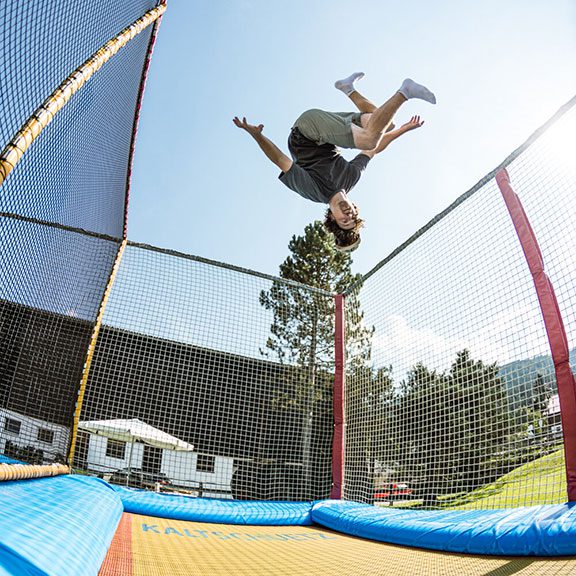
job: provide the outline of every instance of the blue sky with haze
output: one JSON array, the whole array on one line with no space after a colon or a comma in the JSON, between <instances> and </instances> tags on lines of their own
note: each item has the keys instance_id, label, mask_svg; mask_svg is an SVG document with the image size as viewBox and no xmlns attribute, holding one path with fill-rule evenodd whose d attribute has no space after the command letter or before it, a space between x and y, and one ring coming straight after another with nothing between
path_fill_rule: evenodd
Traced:
<instances>
[{"instance_id":1,"label":"blue sky with haze","mask_svg":"<svg viewBox=\"0 0 576 576\"><path fill-rule=\"evenodd\" d=\"M323 216L323 206L304 200L277 181L278 170L263 155L249 136L232 125L235 114L265 125L265 134L284 150L291 122L305 109L351 110L353 105L333 85L333 81L360 69L367 74L357 87L378 105L394 92L407 75L429 86L438 96L437 106L411 100L397 115L398 124L419 113L426 125L402 138L373 160L352 194L367 220L361 248L354 253L354 272L366 272L497 165L576 92L576 4L571 0L488 0L481 2L407 0L401 4L371 0L359 4L343 0L275 2L260 0L193 2L169 0L155 47L140 119L132 184L128 238L273 274L289 253L287 246L292 234L301 234L307 223Z\"/></svg>"}]
</instances>

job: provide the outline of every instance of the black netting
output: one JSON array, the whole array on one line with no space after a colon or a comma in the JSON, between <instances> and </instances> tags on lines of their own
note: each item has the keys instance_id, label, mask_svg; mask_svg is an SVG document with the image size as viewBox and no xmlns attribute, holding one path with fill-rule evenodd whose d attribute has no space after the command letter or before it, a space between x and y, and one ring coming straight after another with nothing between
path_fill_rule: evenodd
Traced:
<instances>
[{"instance_id":1,"label":"black netting","mask_svg":"<svg viewBox=\"0 0 576 576\"><path fill-rule=\"evenodd\" d=\"M111 458L109 442L92 434L75 460L77 465L93 473L102 473L118 483L128 481L118 470L130 467L168 476L174 489L198 495L227 498L296 500L327 497L330 489L333 360L332 345L333 308L331 295L299 286L162 251L128 245L110 296L95 352L81 417L80 429L90 430L91 422L137 420L194 447L188 451L157 450L154 457L149 446L127 443L121 454ZM284 355L267 345L274 337L274 328L299 334L299 342L282 340ZM274 305L270 311L262 303L265 294L272 294ZM321 327L328 327L328 336L320 339ZM317 354L309 354L315 341ZM291 316L296 307L299 311L298 318Z\"/></svg>"},{"instance_id":2,"label":"black netting","mask_svg":"<svg viewBox=\"0 0 576 576\"><path fill-rule=\"evenodd\" d=\"M122 236L124 221L124 209L128 167L135 111L142 73L142 64L148 48L150 33L150 27L135 38L86 83L32 144L5 182L0 193L0 210L115 236Z\"/></svg>"},{"instance_id":3,"label":"black netting","mask_svg":"<svg viewBox=\"0 0 576 576\"><path fill-rule=\"evenodd\" d=\"M0 451L14 460L36 463L63 460L68 451L72 420L95 323L124 232L127 181L136 114L153 27L149 25L123 47L88 80L38 136L0 188ZM106 43L156 5L156 1L109 2L17 0L0 2L0 148L4 148L28 119L66 78Z\"/></svg>"},{"instance_id":4,"label":"black netting","mask_svg":"<svg viewBox=\"0 0 576 576\"><path fill-rule=\"evenodd\" d=\"M88 348L124 234L127 180L142 76L154 29L149 25L98 70L36 139L0 187L0 452L19 461L48 462L63 459L70 441L70 427L81 379L87 384L74 463L88 473L108 475L112 481L130 483L132 467L140 470L138 478L163 478L165 486L192 494L244 498L294 499L323 497L329 494L333 421L332 409L334 304L331 294L261 274L147 246L128 244L105 312L89 375L85 374ZM413 507L495 508L565 501L566 493L565 432L553 361L534 283L507 210L492 173L373 270L347 297L346 434L344 496L352 499ZM0 144L3 148L55 88L101 47L158 2L6 0L0 4ZM539 239L546 269L556 290L572 358L576 357L574 222L576 218L576 177L572 155L576 118L571 101L560 120L506 160L511 179ZM160 444L136 438L126 442L98 433L98 427L123 426L135 419L164 439Z\"/></svg>"},{"instance_id":5,"label":"black netting","mask_svg":"<svg viewBox=\"0 0 576 576\"><path fill-rule=\"evenodd\" d=\"M100 0L96 2L88 0L3 0L0 4L0 149L4 147L29 117L62 81L104 44L158 3L156 0Z\"/></svg>"},{"instance_id":6,"label":"black netting","mask_svg":"<svg viewBox=\"0 0 576 576\"><path fill-rule=\"evenodd\" d=\"M401 505L417 508L424 506L479 508L498 508L564 502L567 492L559 386L538 295L513 223L494 178L487 178L460 202L366 277L359 293L367 324L373 327L372 362L359 366L348 358L346 470L346 498L389 504L401 500ZM520 198L540 244L544 266L554 286L565 325L572 366L576 357L574 283L575 279L574 238L576 175L572 155L576 114L573 108L529 147L507 164L512 186Z\"/></svg>"}]
</instances>

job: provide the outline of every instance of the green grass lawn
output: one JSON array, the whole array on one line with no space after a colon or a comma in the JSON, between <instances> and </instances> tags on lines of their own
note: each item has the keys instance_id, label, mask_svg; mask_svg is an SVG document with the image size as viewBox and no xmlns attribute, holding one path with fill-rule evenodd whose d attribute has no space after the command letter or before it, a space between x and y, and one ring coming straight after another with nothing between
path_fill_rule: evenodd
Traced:
<instances>
[{"instance_id":1,"label":"green grass lawn","mask_svg":"<svg viewBox=\"0 0 576 576\"><path fill-rule=\"evenodd\" d=\"M466 495L444 503L445 507L454 509L505 508L562 503L567 501L567 490L563 449L550 454L519 467L500 478L494 483L477 489Z\"/></svg>"},{"instance_id":2,"label":"green grass lawn","mask_svg":"<svg viewBox=\"0 0 576 576\"><path fill-rule=\"evenodd\" d=\"M444 496L439 496L439 506L445 509L488 509L511 508L544 504L559 504L567 501L567 490L563 449L552 453L519 467L503 476L493 483L482 487L464 495ZM422 501L417 499L393 502L393 507L408 507L418 509L422 507Z\"/></svg>"}]
</instances>

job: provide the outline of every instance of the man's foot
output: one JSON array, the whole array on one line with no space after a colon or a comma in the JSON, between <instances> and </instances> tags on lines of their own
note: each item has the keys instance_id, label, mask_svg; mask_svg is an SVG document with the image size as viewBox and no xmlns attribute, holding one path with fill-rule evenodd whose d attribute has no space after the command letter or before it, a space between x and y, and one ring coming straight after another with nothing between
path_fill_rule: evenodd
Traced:
<instances>
[{"instance_id":1,"label":"man's foot","mask_svg":"<svg viewBox=\"0 0 576 576\"><path fill-rule=\"evenodd\" d=\"M405 79L402 84L398 92L403 95L407 99L421 99L433 104L437 103L436 102L436 98L434 94L424 86L417 83L410 79Z\"/></svg>"},{"instance_id":2,"label":"man's foot","mask_svg":"<svg viewBox=\"0 0 576 576\"><path fill-rule=\"evenodd\" d=\"M355 91L354 85L355 81L356 81L364 77L364 72L357 72L352 74L347 78L336 81L334 85L337 89L342 91L344 94L348 95L354 91Z\"/></svg>"}]
</instances>

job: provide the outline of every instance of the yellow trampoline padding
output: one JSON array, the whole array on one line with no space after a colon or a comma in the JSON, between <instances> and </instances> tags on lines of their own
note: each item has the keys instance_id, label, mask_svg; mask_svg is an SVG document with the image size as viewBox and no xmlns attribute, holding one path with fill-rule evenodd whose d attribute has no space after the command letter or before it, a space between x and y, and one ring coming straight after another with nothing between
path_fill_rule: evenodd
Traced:
<instances>
[{"instance_id":1,"label":"yellow trampoline padding","mask_svg":"<svg viewBox=\"0 0 576 576\"><path fill-rule=\"evenodd\" d=\"M99 576L239 576L243 575L258 576L284 575L289 576L344 576L351 575L434 576L514 575L518 576L576 574L576 558L531 558L481 557L459 554L449 554L391 545L359 539L314 526L253 526L198 523L129 514L125 513L120 527ZM133 559L128 568L126 555Z\"/></svg>"}]
</instances>

